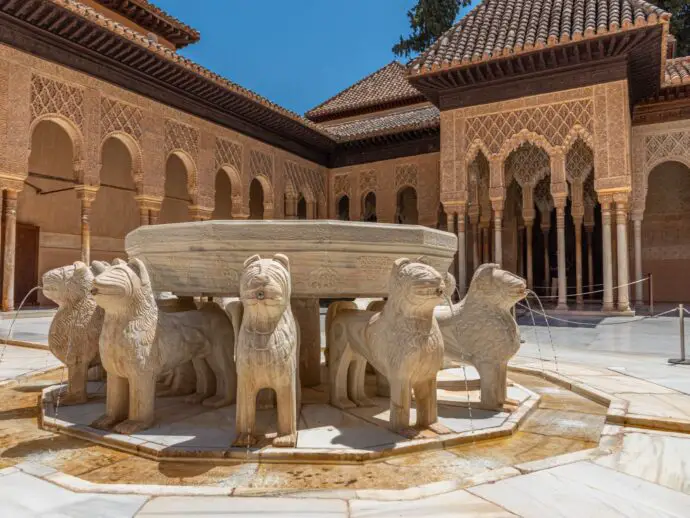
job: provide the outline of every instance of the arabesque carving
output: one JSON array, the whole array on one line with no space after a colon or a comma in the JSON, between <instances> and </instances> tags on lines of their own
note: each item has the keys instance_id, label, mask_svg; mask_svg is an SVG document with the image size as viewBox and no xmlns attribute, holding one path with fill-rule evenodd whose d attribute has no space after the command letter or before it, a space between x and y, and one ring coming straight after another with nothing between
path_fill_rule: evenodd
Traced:
<instances>
[{"instance_id":1,"label":"arabesque carving","mask_svg":"<svg viewBox=\"0 0 690 518\"><path fill-rule=\"evenodd\" d=\"M215 143L215 168L216 170L225 165L229 165L235 168L238 173L242 171L242 146L229 140L217 137Z\"/></svg>"},{"instance_id":2,"label":"arabesque carving","mask_svg":"<svg viewBox=\"0 0 690 518\"><path fill-rule=\"evenodd\" d=\"M339 199L343 195L347 195L351 199L353 198L350 177L350 173L346 173L342 174L338 174L333 177L333 191L335 200Z\"/></svg>"},{"instance_id":3,"label":"arabesque carving","mask_svg":"<svg viewBox=\"0 0 690 518\"><path fill-rule=\"evenodd\" d=\"M125 133L138 140L142 137L142 122L143 114L141 109L135 106L106 97L101 97L101 119L101 138L116 131L120 131Z\"/></svg>"},{"instance_id":4,"label":"arabesque carving","mask_svg":"<svg viewBox=\"0 0 690 518\"><path fill-rule=\"evenodd\" d=\"M199 130L189 125L168 119L165 119L165 154L167 155L173 151L178 150L186 151L193 159L198 156L200 141L200 134Z\"/></svg>"},{"instance_id":5,"label":"arabesque carving","mask_svg":"<svg viewBox=\"0 0 690 518\"><path fill-rule=\"evenodd\" d=\"M269 179L273 179L273 156L258 150L251 150L250 155L250 176L253 178L259 176L263 176Z\"/></svg>"},{"instance_id":6,"label":"arabesque carving","mask_svg":"<svg viewBox=\"0 0 690 518\"><path fill-rule=\"evenodd\" d=\"M416 164L405 164L397 167L395 173L395 190L397 191L404 187L411 187L416 188L417 184L418 170Z\"/></svg>"},{"instance_id":7,"label":"arabesque carving","mask_svg":"<svg viewBox=\"0 0 690 518\"><path fill-rule=\"evenodd\" d=\"M31 117L32 121L44 115L51 114L58 114L70 120L83 132L84 126L84 89L46 77L33 74L31 82Z\"/></svg>"},{"instance_id":8,"label":"arabesque carving","mask_svg":"<svg viewBox=\"0 0 690 518\"><path fill-rule=\"evenodd\" d=\"M550 159L548 154L544 150L539 147L529 143L525 143L511 153L505 163L506 186L510 184L510 181L513 177L521 187L530 186L534 186L550 172Z\"/></svg>"},{"instance_id":9,"label":"arabesque carving","mask_svg":"<svg viewBox=\"0 0 690 518\"><path fill-rule=\"evenodd\" d=\"M347 310L337 305L331 306L334 313L328 319L331 323L327 330L331 395L331 404L339 408L371 405L364 389L367 363L386 378L390 386L390 417L389 426L392 430L405 432L410 425L411 394L414 389L417 412L416 426L427 427L437 422L436 376L443 363L444 347L439 327L433 315L434 309L456 285L449 273L443 276L430 266L404 258L396 260L389 277L389 297L381 313Z\"/></svg>"},{"instance_id":10,"label":"arabesque carving","mask_svg":"<svg viewBox=\"0 0 690 518\"><path fill-rule=\"evenodd\" d=\"M376 171L364 171L359 174L359 190L362 195L366 195L367 193L372 192L376 193L379 188L378 183Z\"/></svg>"},{"instance_id":11,"label":"arabesque carving","mask_svg":"<svg viewBox=\"0 0 690 518\"><path fill-rule=\"evenodd\" d=\"M246 260L240 282L240 301L231 303L226 308L232 319L236 340L236 359L238 382L238 393L236 415L236 438L233 444L237 446L250 446L256 442L256 399L260 390L269 388L275 390L278 413L278 437L272 442L275 447L295 447L297 439L297 417L299 405L299 332L290 306L291 280L289 261L285 255L277 254L271 259L262 259L257 254Z\"/></svg>"},{"instance_id":12,"label":"arabesque carving","mask_svg":"<svg viewBox=\"0 0 690 518\"><path fill-rule=\"evenodd\" d=\"M566 155L566 173L569 182L581 182L588 178L593 171L594 163L594 157L591 148L578 138Z\"/></svg>"},{"instance_id":13,"label":"arabesque carving","mask_svg":"<svg viewBox=\"0 0 690 518\"><path fill-rule=\"evenodd\" d=\"M99 341L105 312L96 303L91 293L94 277L106 270L107 263L93 261L91 268L79 260L72 265L53 269L45 273L42 278L43 294L48 298L58 304L58 310L51 322L48 339L49 349L59 360L67 366L68 374L67 394L59 400L64 405L85 403L88 399L87 390L88 373L89 367L100 364L99 353Z\"/></svg>"},{"instance_id":14,"label":"arabesque carving","mask_svg":"<svg viewBox=\"0 0 690 518\"><path fill-rule=\"evenodd\" d=\"M304 167L296 162L289 160L285 162L286 183L291 183L294 187L296 191L304 196L306 201L313 203L319 200L325 200L325 184L323 176L316 169Z\"/></svg>"},{"instance_id":15,"label":"arabesque carving","mask_svg":"<svg viewBox=\"0 0 690 518\"><path fill-rule=\"evenodd\" d=\"M484 264L476 270L466 297L460 302L449 308L445 307L436 313L444 342L446 356L452 360L471 363L480 374L481 406L490 409L501 409L507 400L507 364L520 348L519 330L510 310L527 295L525 280L511 273L501 269L495 264Z\"/></svg>"},{"instance_id":16,"label":"arabesque carving","mask_svg":"<svg viewBox=\"0 0 690 518\"><path fill-rule=\"evenodd\" d=\"M234 333L230 319L218 305L210 304L199 310L174 313L162 312L157 306L147 269L141 260L135 258L129 263L119 260L93 280L93 291L96 302L106 311L99 347L102 362L108 374L106 406L106 414L92 423L93 428L114 429L117 433L130 434L149 428L154 422L156 382L160 375L189 361L193 362L197 379L197 392L186 399L191 403L203 402L204 406L217 408L231 404L235 399L236 381L233 357Z\"/></svg>"}]
</instances>

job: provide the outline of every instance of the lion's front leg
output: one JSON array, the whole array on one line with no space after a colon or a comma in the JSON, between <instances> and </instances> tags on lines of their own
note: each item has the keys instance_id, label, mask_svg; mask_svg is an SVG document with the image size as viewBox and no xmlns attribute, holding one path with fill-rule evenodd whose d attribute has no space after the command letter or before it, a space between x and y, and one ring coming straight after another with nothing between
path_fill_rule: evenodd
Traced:
<instances>
[{"instance_id":1,"label":"lion's front leg","mask_svg":"<svg viewBox=\"0 0 690 518\"><path fill-rule=\"evenodd\" d=\"M348 371L353 358L353 353L350 347L347 343L345 334L346 332L342 324L337 324L333 327L339 327L337 335L331 341L329 372L330 383L331 405L341 409L354 408L356 405L348 399Z\"/></svg>"},{"instance_id":2,"label":"lion's front leg","mask_svg":"<svg viewBox=\"0 0 690 518\"><path fill-rule=\"evenodd\" d=\"M115 425L127 419L128 415L129 392L128 385L128 379L114 375L107 374L106 397L106 414L92 422L91 426L98 429L109 430Z\"/></svg>"},{"instance_id":3,"label":"lion's front leg","mask_svg":"<svg viewBox=\"0 0 690 518\"><path fill-rule=\"evenodd\" d=\"M114 431L118 433L128 435L140 432L149 428L153 425L155 417L155 386L156 376L150 373L144 373L131 379L129 383L129 418L115 426Z\"/></svg>"},{"instance_id":4,"label":"lion's front leg","mask_svg":"<svg viewBox=\"0 0 690 518\"><path fill-rule=\"evenodd\" d=\"M408 379L394 378L390 380L391 389L389 427L392 431L395 431L404 435L409 435L410 423L411 391L410 383Z\"/></svg>"},{"instance_id":5,"label":"lion's front leg","mask_svg":"<svg viewBox=\"0 0 690 518\"><path fill-rule=\"evenodd\" d=\"M368 362L364 357L356 353L353 353L354 359L348 371L348 375L349 395L352 401L359 407L370 406L374 406L375 405L373 401L369 399L365 391L366 377L366 369Z\"/></svg>"}]
</instances>

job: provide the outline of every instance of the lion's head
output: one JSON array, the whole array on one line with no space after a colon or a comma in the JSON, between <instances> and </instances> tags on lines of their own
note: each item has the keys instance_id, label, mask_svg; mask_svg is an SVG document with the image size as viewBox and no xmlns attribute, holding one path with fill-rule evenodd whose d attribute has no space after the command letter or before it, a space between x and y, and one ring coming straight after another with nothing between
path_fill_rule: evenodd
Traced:
<instances>
[{"instance_id":1,"label":"lion's head","mask_svg":"<svg viewBox=\"0 0 690 518\"><path fill-rule=\"evenodd\" d=\"M240 280L240 297L246 312L264 314L270 317L276 317L281 315L290 302L291 290L291 279L288 258L282 254L277 254L271 259L262 259L258 254L247 259L244 264L244 268Z\"/></svg>"},{"instance_id":2,"label":"lion's head","mask_svg":"<svg viewBox=\"0 0 690 518\"><path fill-rule=\"evenodd\" d=\"M483 299L490 303L500 307L510 308L527 296L527 290L526 281L522 278L505 270L501 269L499 265L490 263L479 266L475 272L470 286L469 293L474 297Z\"/></svg>"},{"instance_id":3,"label":"lion's head","mask_svg":"<svg viewBox=\"0 0 690 518\"><path fill-rule=\"evenodd\" d=\"M451 295L455 285L452 275L447 273L442 275L437 270L423 262L424 258L418 258L415 263L409 259L402 258L395 261L389 280L389 297L387 305L392 304L406 312L422 312L433 311L434 307L441 303L445 297Z\"/></svg>"},{"instance_id":4,"label":"lion's head","mask_svg":"<svg viewBox=\"0 0 690 518\"><path fill-rule=\"evenodd\" d=\"M143 262L138 259L134 259L128 263L117 258L110 267L95 278L93 282L92 293L98 305L107 310L117 310L129 307L136 301L153 295L147 270Z\"/></svg>"},{"instance_id":5,"label":"lion's head","mask_svg":"<svg viewBox=\"0 0 690 518\"><path fill-rule=\"evenodd\" d=\"M93 261L91 267L80 261L74 262L74 264L53 269L45 273L42 278L42 289L44 296L60 305L71 303L75 302L89 296L92 288L92 284L95 276L106 270L108 263L97 261Z\"/></svg>"}]
</instances>

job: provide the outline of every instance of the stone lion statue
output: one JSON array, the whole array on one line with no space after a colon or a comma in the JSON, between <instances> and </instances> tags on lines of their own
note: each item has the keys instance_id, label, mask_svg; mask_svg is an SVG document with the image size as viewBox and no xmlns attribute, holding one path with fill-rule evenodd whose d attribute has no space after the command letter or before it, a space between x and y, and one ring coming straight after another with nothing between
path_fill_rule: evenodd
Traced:
<instances>
[{"instance_id":1,"label":"stone lion statue","mask_svg":"<svg viewBox=\"0 0 690 518\"><path fill-rule=\"evenodd\" d=\"M234 403L236 384L233 356L234 334L231 323L224 311L213 303L198 310L173 313L160 311L156 303L146 267L140 259L134 259L128 263L119 260L93 280L93 292L96 302L106 311L99 345L101 359L107 373L106 414L91 424L96 428L111 429L123 434L136 433L149 427L154 423L155 387L159 375L189 361L193 361L197 382L197 392L187 398L187 402L203 402L204 406L216 408Z\"/></svg>"},{"instance_id":2,"label":"stone lion statue","mask_svg":"<svg viewBox=\"0 0 690 518\"><path fill-rule=\"evenodd\" d=\"M275 390L278 419L277 429L278 435L272 445L279 447L295 447L297 438L297 418L299 402L299 331L290 306L291 284L289 261L285 255L277 254L271 259L262 259L257 254L246 260L240 282L240 301L230 303L226 309L231 316L236 334L236 344L235 348L238 384L236 419L237 437L232 445L239 446L249 446L256 443L255 430L256 404L258 391L269 388Z\"/></svg>"},{"instance_id":3,"label":"stone lion statue","mask_svg":"<svg viewBox=\"0 0 690 518\"><path fill-rule=\"evenodd\" d=\"M483 264L476 270L465 298L455 305L438 309L436 314L445 344L446 355L452 360L470 363L476 368L480 375L481 406L488 409L500 409L507 402L507 362L518 352L520 345L519 330L510 309L527 295L525 280L501 268L496 264Z\"/></svg>"},{"instance_id":4,"label":"stone lion statue","mask_svg":"<svg viewBox=\"0 0 690 518\"><path fill-rule=\"evenodd\" d=\"M88 398L87 392L88 372L90 367L100 365L99 352L99 339L105 313L96 303L91 293L94 277L104 271L108 266L106 262L93 261L91 268L80 260L71 265L53 269L45 273L42 278L43 294L59 306L50 326L48 340L49 350L68 368L68 386L66 395L59 400L64 405L85 403Z\"/></svg>"},{"instance_id":5,"label":"stone lion statue","mask_svg":"<svg viewBox=\"0 0 690 518\"><path fill-rule=\"evenodd\" d=\"M405 433L409 428L412 389L416 399L418 427L432 427L437 421L436 375L443 363L444 348L440 330L433 315L434 309L454 286L454 281L448 273L444 276L426 264L402 258L394 262L389 281L389 297L381 312L361 311L341 309L333 316L330 327L327 331L330 358L329 369L331 388L331 404L339 408L370 405L364 390L366 363L371 363L375 370L386 378L390 386L390 429Z\"/></svg>"}]
</instances>

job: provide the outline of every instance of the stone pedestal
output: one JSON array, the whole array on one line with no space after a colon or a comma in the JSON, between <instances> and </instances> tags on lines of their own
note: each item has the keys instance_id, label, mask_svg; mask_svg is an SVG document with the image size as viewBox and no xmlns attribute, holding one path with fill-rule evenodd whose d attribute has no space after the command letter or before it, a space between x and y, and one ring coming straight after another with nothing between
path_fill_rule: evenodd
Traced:
<instances>
[{"instance_id":1,"label":"stone pedestal","mask_svg":"<svg viewBox=\"0 0 690 518\"><path fill-rule=\"evenodd\" d=\"M320 321L320 312L319 299L315 298L292 298L291 303L292 311L300 329L300 373L301 385L305 387L311 387L319 385L321 381L321 344Z\"/></svg>"}]
</instances>

